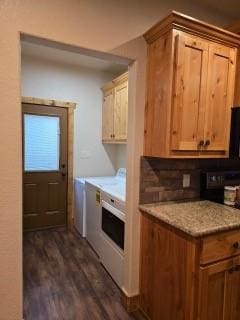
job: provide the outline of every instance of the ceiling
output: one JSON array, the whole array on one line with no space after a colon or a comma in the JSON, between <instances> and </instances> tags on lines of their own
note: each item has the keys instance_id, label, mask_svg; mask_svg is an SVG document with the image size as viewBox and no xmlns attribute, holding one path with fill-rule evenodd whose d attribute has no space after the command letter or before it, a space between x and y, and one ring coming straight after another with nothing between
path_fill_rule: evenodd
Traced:
<instances>
[{"instance_id":1,"label":"ceiling","mask_svg":"<svg viewBox=\"0 0 240 320\"><path fill-rule=\"evenodd\" d=\"M46 46L25 41L21 41L21 51L22 57L26 56L38 59L42 59L50 61L57 63L67 64L89 68L105 72L111 72L109 73L119 74L127 70L127 66L123 64L117 64L111 61L106 60L88 56L88 55L77 53Z\"/></svg>"},{"instance_id":2,"label":"ceiling","mask_svg":"<svg viewBox=\"0 0 240 320\"><path fill-rule=\"evenodd\" d=\"M209 7L209 9L215 9L220 13L227 16L233 20L240 20L240 1L238 0L194 0L197 2L202 5L205 5Z\"/></svg>"},{"instance_id":3,"label":"ceiling","mask_svg":"<svg viewBox=\"0 0 240 320\"><path fill-rule=\"evenodd\" d=\"M127 0L123 0L122 6L127 6L129 13L134 12L134 16L131 15L134 26L133 39L134 37L134 32L140 35L172 10L176 10L182 12L211 23L222 26L226 26L240 19L240 0L131 0L130 2ZM70 65L82 66L107 72L111 72L117 74L126 71L126 65L122 64L122 61L117 60L118 63L112 61L108 59L104 59L94 56L90 57L87 53L70 51L57 47L52 47L44 44L35 43L28 39L22 41L22 56L29 56L40 59L45 59L59 63L72 64ZM117 0L111 0L114 4ZM131 24L128 29L131 30ZM117 28L115 31L117 35Z\"/></svg>"}]
</instances>

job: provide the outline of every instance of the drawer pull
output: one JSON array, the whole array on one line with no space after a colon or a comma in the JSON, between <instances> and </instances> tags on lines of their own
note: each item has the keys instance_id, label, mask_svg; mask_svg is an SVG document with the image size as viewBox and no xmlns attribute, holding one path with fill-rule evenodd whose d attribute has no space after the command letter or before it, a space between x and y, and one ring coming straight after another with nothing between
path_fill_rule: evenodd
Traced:
<instances>
[{"instance_id":1,"label":"drawer pull","mask_svg":"<svg viewBox=\"0 0 240 320\"><path fill-rule=\"evenodd\" d=\"M199 147L204 146L204 140L200 140L198 145Z\"/></svg>"},{"instance_id":2,"label":"drawer pull","mask_svg":"<svg viewBox=\"0 0 240 320\"><path fill-rule=\"evenodd\" d=\"M235 249L239 249L239 242L235 242L233 245L234 250Z\"/></svg>"},{"instance_id":3,"label":"drawer pull","mask_svg":"<svg viewBox=\"0 0 240 320\"><path fill-rule=\"evenodd\" d=\"M240 270L240 265L238 265L235 267L235 271L239 272Z\"/></svg>"},{"instance_id":4,"label":"drawer pull","mask_svg":"<svg viewBox=\"0 0 240 320\"><path fill-rule=\"evenodd\" d=\"M232 267L231 270L230 268L228 272L231 274L235 271L235 267Z\"/></svg>"},{"instance_id":5,"label":"drawer pull","mask_svg":"<svg viewBox=\"0 0 240 320\"><path fill-rule=\"evenodd\" d=\"M206 140L204 145L206 146L206 147L210 145L210 140Z\"/></svg>"},{"instance_id":6,"label":"drawer pull","mask_svg":"<svg viewBox=\"0 0 240 320\"><path fill-rule=\"evenodd\" d=\"M237 265L237 266L230 268L228 272L231 274L234 272L239 272L240 270L240 265Z\"/></svg>"}]
</instances>

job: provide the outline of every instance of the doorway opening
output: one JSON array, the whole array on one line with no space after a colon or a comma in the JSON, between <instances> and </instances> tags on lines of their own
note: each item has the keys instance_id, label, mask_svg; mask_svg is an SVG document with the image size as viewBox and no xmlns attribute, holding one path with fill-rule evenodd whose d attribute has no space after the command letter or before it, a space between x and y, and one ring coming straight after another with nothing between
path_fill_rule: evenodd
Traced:
<instances>
[{"instance_id":1,"label":"doorway opening","mask_svg":"<svg viewBox=\"0 0 240 320\"><path fill-rule=\"evenodd\" d=\"M129 319L119 301L123 282L124 246L125 201L127 148L128 85L127 80L129 60L117 58L121 63L113 63L113 56L104 59L89 56L86 52L82 54L40 44L24 39L21 44L22 50L23 144L23 179L24 187L23 198L24 212L23 216L24 236L24 319L40 319L43 308L46 319L56 313L56 319L74 318L82 309L82 318L92 315L96 319L113 319L115 314L122 313L122 317ZM68 110L71 110L73 134L72 141L72 152L69 152L71 142L68 137L71 127ZM67 103L77 108L68 109L56 101ZM106 304L97 300L105 291ZM69 154L73 159L72 174L69 168ZM47 101L55 101L53 106L47 105ZM103 283L99 287L92 279ZM121 239L115 235L120 232L119 225L121 229ZM49 308L49 297L53 298Z\"/></svg>"}]
</instances>

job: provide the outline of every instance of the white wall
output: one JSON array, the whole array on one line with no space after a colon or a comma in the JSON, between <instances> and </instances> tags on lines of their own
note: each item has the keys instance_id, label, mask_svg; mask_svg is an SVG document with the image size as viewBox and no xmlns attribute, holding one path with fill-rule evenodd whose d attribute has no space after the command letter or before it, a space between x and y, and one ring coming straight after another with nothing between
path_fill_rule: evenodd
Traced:
<instances>
[{"instance_id":1,"label":"white wall","mask_svg":"<svg viewBox=\"0 0 240 320\"><path fill-rule=\"evenodd\" d=\"M127 156L126 151L127 153L127 148L126 144L120 145L122 144L120 144L116 146L116 151L115 166L117 169L122 167L126 168L126 162Z\"/></svg>"},{"instance_id":2,"label":"white wall","mask_svg":"<svg viewBox=\"0 0 240 320\"><path fill-rule=\"evenodd\" d=\"M75 66L68 64L58 63L35 57L24 55L22 57L22 95L40 98L62 100L76 102L77 106L74 117L74 176L86 176L113 175L120 165L126 166L126 147L120 147L112 145L102 145L101 138L101 116L102 94L100 89L102 85L113 78L113 74L80 66Z\"/></svg>"}]
</instances>

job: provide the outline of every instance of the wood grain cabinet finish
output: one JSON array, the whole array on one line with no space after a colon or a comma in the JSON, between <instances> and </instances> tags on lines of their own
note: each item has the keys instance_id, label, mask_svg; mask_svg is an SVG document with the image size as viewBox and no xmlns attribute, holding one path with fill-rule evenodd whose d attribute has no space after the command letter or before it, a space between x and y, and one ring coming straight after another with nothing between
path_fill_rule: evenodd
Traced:
<instances>
[{"instance_id":1,"label":"wood grain cabinet finish","mask_svg":"<svg viewBox=\"0 0 240 320\"><path fill-rule=\"evenodd\" d=\"M165 157L169 158L188 157L227 157L229 148L230 116L233 105L237 51L240 43L240 37L231 33L177 13L173 13L146 33L145 38L148 43L148 64L147 97L145 124L145 156Z\"/></svg>"},{"instance_id":2,"label":"wood grain cabinet finish","mask_svg":"<svg viewBox=\"0 0 240 320\"><path fill-rule=\"evenodd\" d=\"M235 106L239 106L240 104L240 50L238 50L237 61L236 74L235 91L234 104ZM233 24L228 27L227 30L237 34L240 35L240 21L238 20Z\"/></svg>"},{"instance_id":3,"label":"wood grain cabinet finish","mask_svg":"<svg viewBox=\"0 0 240 320\"><path fill-rule=\"evenodd\" d=\"M104 92L102 110L102 139L103 141L107 141L110 139L112 139L112 137L114 130L114 89L112 88L108 89L107 88Z\"/></svg>"},{"instance_id":4,"label":"wood grain cabinet finish","mask_svg":"<svg viewBox=\"0 0 240 320\"><path fill-rule=\"evenodd\" d=\"M115 79L109 83L108 83L102 88L103 94L102 120L102 141L105 143L126 143L127 139L128 108L128 73L124 73L124 74Z\"/></svg>"},{"instance_id":5,"label":"wood grain cabinet finish","mask_svg":"<svg viewBox=\"0 0 240 320\"><path fill-rule=\"evenodd\" d=\"M206 88L208 59L208 44L202 39L184 34L180 32L176 37L176 56L175 79L173 97L173 113L171 139L171 150L183 150L198 151L200 140L204 140L204 111L206 104Z\"/></svg>"},{"instance_id":6,"label":"wood grain cabinet finish","mask_svg":"<svg viewBox=\"0 0 240 320\"><path fill-rule=\"evenodd\" d=\"M226 232L202 238L193 238L169 226L148 214L142 213L141 246L140 291L140 308L147 319L154 320L240 320L240 253L236 245L237 234L240 235L240 230ZM209 248L210 242L212 252L210 260L204 259ZM232 251L232 256L228 254Z\"/></svg>"},{"instance_id":7,"label":"wood grain cabinet finish","mask_svg":"<svg viewBox=\"0 0 240 320\"><path fill-rule=\"evenodd\" d=\"M198 319L202 320L236 320L240 318L240 304L239 306L240 298L240 258L238 257L234 259L228 259L215 264L200 268L200 278Z\"/></svg>"}]
</instances>

